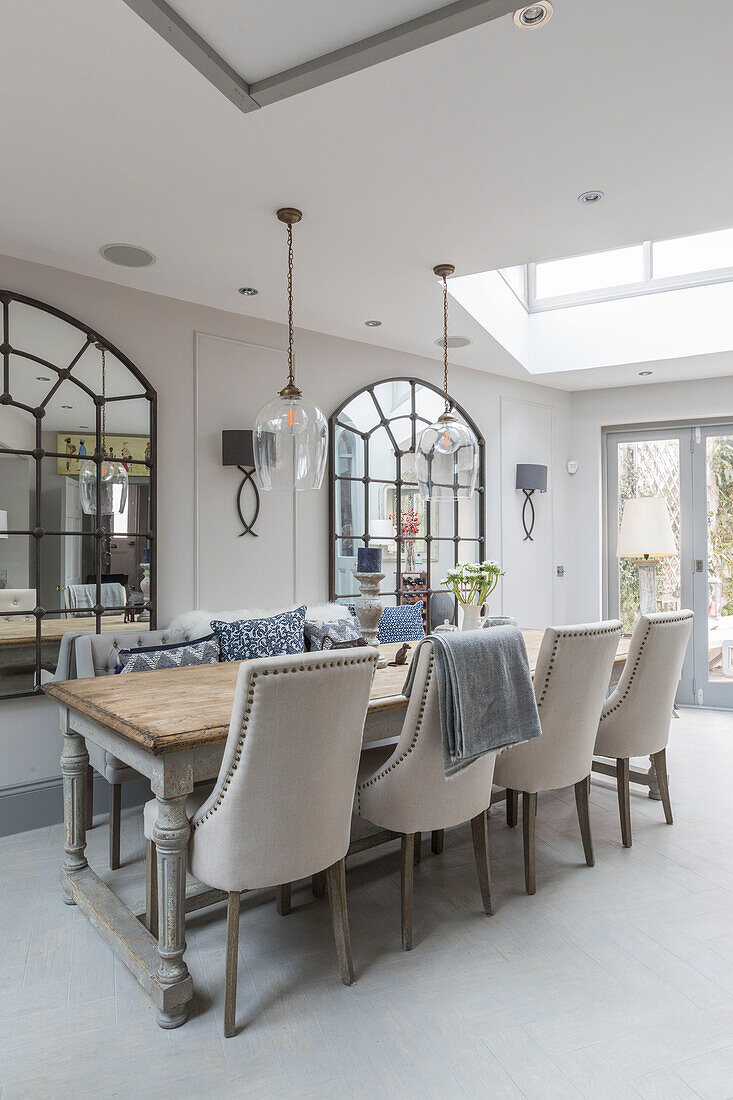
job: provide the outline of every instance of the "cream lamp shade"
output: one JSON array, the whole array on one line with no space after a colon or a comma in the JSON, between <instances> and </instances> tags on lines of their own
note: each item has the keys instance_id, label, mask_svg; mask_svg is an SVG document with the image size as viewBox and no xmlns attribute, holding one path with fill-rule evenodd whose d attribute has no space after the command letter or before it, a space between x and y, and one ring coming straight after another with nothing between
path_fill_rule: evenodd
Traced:
<instances>
[{"instance_id":1,"label":"cream lamp shade","mask_svg":"<svg viewBox=\"0 0 733 1100\"><path fill-rule=\"evenodd\" d=\"M382 542L391 541L396 538L396 530L393 521L386 519L376 519L370 521L369 537L371 542Z\"/></svg>"},{"instance_id":2,"label":"cream lamp shade","mask_svg":"<svg viewBox=\"0 0 733 1100\"><path fill-rule=\"evenodd\" d=\"M8 529L8 519L6 510L0 510L0 539L8 539L7 531Z\"/></svg>"},{"instance_id":3,"label":"cream lamp shade","mask_svg":"<svg viewBox=\"0 0 733 1100\"><path fill-rule=\"evenodd\" d=\"M677 549L666 503L663 497L631 498L625 502L618 541L617 558L655 558L677 555Z\"/></svg>"}]
</instances>

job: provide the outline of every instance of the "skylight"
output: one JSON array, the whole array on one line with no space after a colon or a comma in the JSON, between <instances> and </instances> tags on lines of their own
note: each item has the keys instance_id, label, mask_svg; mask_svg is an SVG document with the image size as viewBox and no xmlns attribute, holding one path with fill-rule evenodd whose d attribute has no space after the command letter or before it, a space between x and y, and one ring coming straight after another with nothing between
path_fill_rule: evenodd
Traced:
<instances>
[{"instance_id":1,"label":"skylight","mask_svg":"<svg viewBox=\"0 0 733 1100\"><path fill-rule=\"evenodd\" d=\"M628 363L641 363L733 350L733 228L689 237L644 242L637 245L450 279L450 294L532 375Z\"/></svg>"},{"instance_id":2,"label":"skylight","mask_svg":"<svg viewBox=\"0 0 733 1100\"><path fill-rule=\"evenodd\" d=\"M530 264L501 270L500 275L529 312L561 308L576 304L605 301L640 294L733 280L733 228L686 237L644 242L638 245Z\"/></svg>"}]
</instances>

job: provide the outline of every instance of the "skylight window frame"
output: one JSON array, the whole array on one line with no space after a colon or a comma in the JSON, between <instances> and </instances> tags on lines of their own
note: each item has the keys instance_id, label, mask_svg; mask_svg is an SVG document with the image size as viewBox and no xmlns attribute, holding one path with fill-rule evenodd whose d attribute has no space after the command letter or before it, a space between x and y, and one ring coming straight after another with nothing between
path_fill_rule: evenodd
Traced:
<instances>
[{"instance_id":1,"label":"skylight window frame","mask_svg":"<svg viewBox=\"0 0 733 1100\"><path fill-rule=\"evenodd\" d=\"M644 279L641 281L538 299L536 295L536 263L527 264L525 281L527 300L522 303L529 314L533 314L584 305L595 304L652 294L699 287L733 281L733 266L655 279L653 273L654 264L653 253L655 241L642 241ZM576 257L561 257L569 259Z\"/></svg>"}]
</instances>

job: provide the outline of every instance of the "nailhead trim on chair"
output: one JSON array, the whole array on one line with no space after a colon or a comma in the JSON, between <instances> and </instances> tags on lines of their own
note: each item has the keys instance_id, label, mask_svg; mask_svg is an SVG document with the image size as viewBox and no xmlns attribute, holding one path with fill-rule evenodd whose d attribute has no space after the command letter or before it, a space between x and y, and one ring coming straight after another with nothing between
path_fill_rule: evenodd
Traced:
<instances>
[{"instance_id":1,"label":"nailhead trim on chair","mask_svg":"<svg viewBox=\"0 0 733 1100\"><path fill-rule=\"evenodd\" d=\"M540 697L537 702L538 711L542 705L547 694L550 679L555 663L559 641L570 638L601 636L618 632L618 627L614 626L612 627L605 627L590 631L559 631L556 635L548 666L548 670L545 679Z\"/></svg>"},{"instance_id":2,"label":"nailhead trim on chair","mask_svg":"<svg viewBox=\"0 0 733 1100\"><path fill-rule=\"evenodd\" d=\"M246 706L243 716L240 736L235 750L233 762L222 785L214 804L203 817L193 820L191 826L192 832L215 812L223 802L224 793L228 788L240 761L248 723L254 699L256 682L260 677L297 672L309 672L314 670L363 664L368 663L375 663L374 657L368 657L344 658L307 665L295 665L289 668L262 670L253 673L250 682Z\"/></svg>"},{"instance_id":3,"label":"nailhead trim on chair","mask_svg":"<svg viewBox=\"0 0 733 1100\"><path fill-rule=\"evenodd\" d=\"M357 816L361 816L361 807L360 798L362 790L373 785L382 779L404 761L416 746L422 727L428 692L432 678L434 663L434 654L431 652L423 691L414 733L410 744L400 757L378 773L357 787L356 796L356 808Z\"/></svg>"},{"instance_id":4,"label":"nailhead trim on chair","mask_svg":"<svg viewBox=\"0 0 733 1100\"><path fill-rule=\"evenodd\" d=\"M686 615L678 613L673 617L662 619L651 619L648 624L643 638L641 642L625 689L622 695L618 695L618 688L606 703L601 713L600 721L619 709L628 696L639 666L644 648L647 642L653 627L661 627L686 621L694 616L690 614Z\"/></svg>"}]
</instances>

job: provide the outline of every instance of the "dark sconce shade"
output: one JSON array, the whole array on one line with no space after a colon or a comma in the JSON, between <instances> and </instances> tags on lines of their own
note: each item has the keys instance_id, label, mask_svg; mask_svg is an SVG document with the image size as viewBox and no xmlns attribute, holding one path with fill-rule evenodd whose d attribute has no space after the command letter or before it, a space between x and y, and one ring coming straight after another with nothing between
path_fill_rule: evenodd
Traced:
<instances>
[{"instance_id":1,"label":"dark sconce shade","mask_svg":"<svg viewBox=\"0 0 733 1100\"><path fill-rule=\"evenodd\" d=\"M237 466L243 475L236 498L236 510L243 528L239 536L246 534L257 535L253 528L259 516L260 506L259 493L254 478L254 451L252 430L222 430L222 466ZM242 492L249 481L254 497L254 511L251 519L247 522L242 511Z\"/></svg>"},{"instance_id":2,"label":"dark sconce shade","mask_svg":"<svg viewBox=\"0 0 733 1100\"><path fill-rule=\"evenodd\" d=\"M515 489L520 490L533 492L535 491L543 493L547 491L547 466L536 464L517 464L516 469L516 482Z\"/></svg>"},{"instance_id":3,"label":"dark sconce shade","mask_svg":"<svg viewBox=\"0 0 733 1100\"><path fill-rule=\"evenodd\" d=\"M532 498L533 492L547 493L547 466L538 464L517 464L515 488L523 492L525 496L525 500L522 510L522 521L525 534L524 541L534 541L532 537L535 521L535 512ZM527 514L528 508L530 513L529 526L527 522Z\"/></svg>"}]
</instances>

